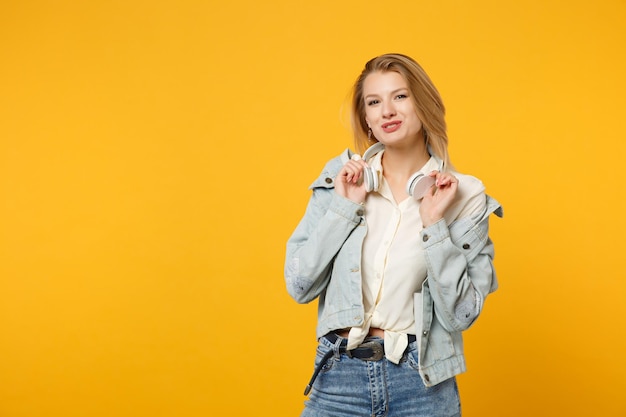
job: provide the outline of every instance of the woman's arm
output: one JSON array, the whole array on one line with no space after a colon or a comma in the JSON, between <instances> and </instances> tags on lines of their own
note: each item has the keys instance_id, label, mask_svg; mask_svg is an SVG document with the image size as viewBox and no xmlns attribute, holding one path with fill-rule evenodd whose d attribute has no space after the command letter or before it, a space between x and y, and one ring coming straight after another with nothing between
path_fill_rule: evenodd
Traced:
<instances>
[{"instance_id":1,"label":"woman's arm","mask_svg":"<svg viewBox=\"0 0 626 417\"><path fill-rule=\"evenodd\" d=\"M351 154L347 149L342 155L329 162L325 168L322 175L312 186L313 192L304 216L288 241L285 268L285 276L288 292L298 302L307 303L319 296L326 287L329 282L335 257L356 226L363 220L363 207L360 203L365 199L366 192L360 180L365 163L363 161L350 159Z\"/></svg>"},{"instance_id":2,"label":"woman's arm","mask_svg":"<svg viewBox=\"0 0 626 417\"><path fill-rule=\"evenodd\" d=\"M471 199L470 204L475 204L481 200L480 209L468 217L460 219L448 226L444 218L422 231L422 238L428 270L427 285L433 301L435 314L442 325L448 332L460 332L470 327L481 312L486 296L497 288L495 271L493 265L494 247L488 236L488 227L489 215L495 211L499 214L500 205L482 192Z\"/></svg>"},{"instance_id":3,"label":"woman's arm","mask_svg":"<svg viewBox=\"0 0 626 417\"><path fill-rule=\"evenodd\" d=\"M298 303L307 303L317 298L327 285L331 274L333 262L335 257L354 228L362 221L363 207L335 193L333 189L317 188L313 192L304 216L287 242L287 250L285 268L285 276L288 292Z\"/></svg>"}]
</instances>

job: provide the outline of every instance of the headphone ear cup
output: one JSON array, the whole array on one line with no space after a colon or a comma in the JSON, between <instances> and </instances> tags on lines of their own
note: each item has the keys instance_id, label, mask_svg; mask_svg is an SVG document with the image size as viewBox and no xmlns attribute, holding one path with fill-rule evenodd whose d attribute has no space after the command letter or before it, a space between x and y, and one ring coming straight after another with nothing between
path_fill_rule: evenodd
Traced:
<instances>
[{"instance_id":1,"label":"headphone ear cup","mask_svg":"<svg viewBox=\"0 0 626 417\"><path fill-rule=\"evenodd\" d=\"M367 192L376 191L378 190L378 179L376 174L373 170L373 169L369 167L365 167L363 171L364 180L365 188Z\"/></svg>"},{"instance_id":2,"label":"headphone ear cup","mask_svg":"<svg viewBox=\"0 0 626 417\"><path fill-rule=\"evenodd\" d=\"M424 196L427 191L435 184L435 180L433 177L424 175L420 172L417 172L410 177L407 183L406 188L406 192L416 200L421 200Z\"/></svg>"},{"instance_id":3,"label":"headphone ear cup","mask_svg":"<svg viewBox=\"0 0 626 417\"><path fill-rule=\"evenodd\" d=\"M373 182L372 180L373 185L372 190L374 191L378 191L379 189L379 171L377 171L373 169L370 168L372 176Z\"/></svg>"},{"instance_id":4,"label":"headphone ear cup","mask_svg":"<svg viewBox=\"0 0 626 417\"><path fill-rule=\"evenodd\" d=\"M371 168L370 166L365 167L363 172L365 187L367 192L378 191L379 187L379 179L378 172ZM367 162L375 155L384 150L384 144L378 142L368 148L363 155L363 160Z\"/></svg>"}]
</instances>

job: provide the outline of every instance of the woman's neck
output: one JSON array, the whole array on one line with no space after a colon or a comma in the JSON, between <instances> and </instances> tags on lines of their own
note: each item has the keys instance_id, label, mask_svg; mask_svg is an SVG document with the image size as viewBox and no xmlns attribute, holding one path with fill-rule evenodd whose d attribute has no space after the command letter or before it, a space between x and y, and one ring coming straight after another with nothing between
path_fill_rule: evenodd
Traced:
<instances>
[{"instance_id":1,"label":"woman's neck","mask_svg":"<svg viewBox=\"0 0 626 417\"><path fill-rule=\"evenodd\" d=\"M421 146L414 145L409 147L386 146L382 157L383 175L390 188L395 200L398 204L409 197L406 190L406 185L411 175L418 171L427 163L430 158L425 142L421 142Z\"/></svg>"},{"instance_id":2,"label":"woman's neck","mask_svg":"<svg viewBox=\"0 0 626 417\"><path fill-rule=\"evenodd\" d=\"M431 157L424 142L421 142L421 145L408 147L386 146L381 162L383 167L383 171L386 178L388 174L393 177L401 180L403 177L407 179L425 165Z\"/></svg>"}]
</instances>

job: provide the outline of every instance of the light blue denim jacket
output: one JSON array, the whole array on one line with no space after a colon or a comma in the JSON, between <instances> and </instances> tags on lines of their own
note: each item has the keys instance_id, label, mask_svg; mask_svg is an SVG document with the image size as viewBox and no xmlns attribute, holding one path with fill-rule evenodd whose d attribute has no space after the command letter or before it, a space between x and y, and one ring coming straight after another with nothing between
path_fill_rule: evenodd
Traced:
<instances>
[{"instance_id":1,"label":"light blue denim jacket","mask_svg":"<svg viewBox=\"0 0 626 417\"><path fill-rule=\"evenodd\" d=\"M486 296L497 289L497 281L492 262L494 254L493 244L488 236L488 218L492 212L502 217L502 209L498 202L488 196L484 212L471 217L461 218L448 225L443 219L421 231L428 273L421 292L414 293L414 308L416 319L420 374L425 386L433 386L466 370L461 332L471 326L481 312ZM364 308L362 300L361 265L361 250L367 227L363 207L337 194L334 190L334 178L352 154L348 150L328 162L320 176L311 186L313 193L302 219L288 241L285 266L285 278L288 292L298 303L307 303L319 297L317 338L331 331L361 325L364 320Z\"/></svg>"}]
</instances>

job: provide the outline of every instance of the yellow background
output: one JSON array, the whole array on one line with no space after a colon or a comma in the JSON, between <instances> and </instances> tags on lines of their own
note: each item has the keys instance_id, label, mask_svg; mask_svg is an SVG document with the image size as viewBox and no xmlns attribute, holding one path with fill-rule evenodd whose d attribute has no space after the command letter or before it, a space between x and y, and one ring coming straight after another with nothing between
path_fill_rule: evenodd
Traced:
<instances>
[{"instance_id":1,"label":"yellow background","mask_svg":"<svg viewBox=\"0 0 626 417\"><path fill-rule=\"evenodd\" d=\"M461 171L477 175L505 208L505 219L491 219L501 289L488 300L484 314L466 338L469 372L459 378L465 416L626 416L623 391L626 368L626 273L624 265L625 212L626 2L622 0L578 1L321 1L313 2L273 1L27 1L2 2L0 12L0 416L291 416L299 414L304 399L302 392L312 370L316 305L299 306L288 297L283 284L284 244L304 211L310 185L328 159L352 144L344 105L351 85L367 59L385 52L403 52L416 58L430 74L447 104L452 160Z\"/></svg>"}]
</instances>

